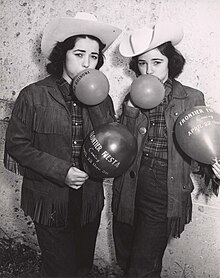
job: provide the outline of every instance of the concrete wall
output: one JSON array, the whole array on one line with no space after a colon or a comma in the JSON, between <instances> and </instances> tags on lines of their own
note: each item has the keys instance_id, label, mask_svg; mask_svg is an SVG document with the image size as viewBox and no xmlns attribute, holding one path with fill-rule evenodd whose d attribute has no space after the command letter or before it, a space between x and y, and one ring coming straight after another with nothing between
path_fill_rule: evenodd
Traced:
<instances>
[{"instance_id":1,"label":"concrete wall","mask_svg":"<svg viewBox=\"0 0 220 278\"><path fill-rule=\"evenodd\" d=\"M187 60L184 73L179 78L183 83L199 89L203 91L208 105L220 112L220 57L219 53L220 45L220 0L123 0L5 0L1 0L0 4L1 38L0 123L0 236L6 234L37 248L36 240L32 223L29 218L24 216L19 207L21 178L5 170L2 163L4 143L4 134L14 101L17 97L21 88L30 83L42 78L46 75L44 68L45 61L40 52L40 41L45 24L52 18L58 16L74 16L77 11L86 11L94 13L100 20L114 24L126 32L131 29L140 27L159 18L176 20L183 25L185 32L184 39L178 47ZM206 199L202 196L196 197L198 181L195 180L195 191L193 201L194 205L192 223L188 225L180 240L173 240L166 250L164 261L163 277L175 278L180 277L213 278L220 277L220 205L219 196ZM108 272L107 277L117 277L117 269L115 265L114 249L112 244L110 203L111 195L111 180L107 180L105 185L106 203L102 218L97 244L95 263L101 267L106 268ZM120 38L106 52L106 63L102 69L109 79L111 87L110 93L114 101L116 110L119 111L121 99L128 89L133 77L126 69L128 61L119 55L117 46Z\"/></svg>"}]
</instances>

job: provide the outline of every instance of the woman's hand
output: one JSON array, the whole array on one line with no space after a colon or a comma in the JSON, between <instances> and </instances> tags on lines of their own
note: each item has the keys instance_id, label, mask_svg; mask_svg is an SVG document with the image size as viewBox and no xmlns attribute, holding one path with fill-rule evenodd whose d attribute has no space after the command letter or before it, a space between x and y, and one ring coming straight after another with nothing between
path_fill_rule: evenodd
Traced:
<instances>
[{"instance_id":1,"label":"woman's hand","mask_svg":"<svg viewBox=\"0 0 220 278\"><path fill-rule=\"evenodd\" d=\"M71 167L68 172L66 176L65 183L71 188L75 189L79 189L84 183L88 178L89 177L88 174L81 170L75 167Z\"/></svg>"},{"instance_id":2,"label":"woman's hand","mask_svg":"<svg viewBox=\"0 0 220 278\"><path fill-rule=\"evenodd\" d=\"M213 160L212 169L214 173L218 180L219 178L220 180L220 160L215 159Z\"/></svg>"}]
</instances>

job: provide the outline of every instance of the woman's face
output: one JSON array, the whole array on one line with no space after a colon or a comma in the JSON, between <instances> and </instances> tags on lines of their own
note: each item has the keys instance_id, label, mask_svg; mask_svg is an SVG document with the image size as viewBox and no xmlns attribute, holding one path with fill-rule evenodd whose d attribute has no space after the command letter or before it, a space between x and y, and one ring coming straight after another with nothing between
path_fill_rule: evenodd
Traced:
<instances>
[{"instance_id":1,"label":"woman's face","mask_svg":"<svg viewBox=\"0 0 220 278\"><path fill-rule=\"evenodd\" d=\"M151 50L146 52L138 57L138 67L141 74L141 75L145 74L149 74L153 75L157 77L164 83L168 78L168 58L162 54L161 53L157 48Z\"/></svg>"},{"instance_id":2,"label":"woman's face","mask_svg":"<svg viewBox=\"0 0 220 278\"><path fill-rule=\"evenodd\" d=\"M72 79L80 72L85 69L89 68L94 70L98 62L99 50L99 46L98 42L87 37L85 38L77 38L76 41L75 45L72 49L67 51L66 56L66 60L63 69L63 78L67 80L68 83L71 83Z\"/></svg>"}]
</instances>

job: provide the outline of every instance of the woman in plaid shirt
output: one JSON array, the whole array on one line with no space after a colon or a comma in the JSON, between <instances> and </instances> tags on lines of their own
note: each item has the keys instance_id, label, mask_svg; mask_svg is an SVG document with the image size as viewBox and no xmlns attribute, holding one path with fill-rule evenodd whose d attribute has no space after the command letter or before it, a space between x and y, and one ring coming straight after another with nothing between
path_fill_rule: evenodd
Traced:
<instances>
[{"instance_id":1,"label":"woman in plaid shirt","mask_svg":"<svg viewBox=\"0 0 220 278\"><path fill-rule=\"evenodd\" d=\"M72 95L72 81L77 74L86 69L98 69L104 64L103 53L120 34L121 30L108 24L98 22L94 15L86 13L77 13L75 17L57 18L50 22L44 32L41 46L42 52L49 61L47 65L47 70L50 75L44 79L24 87L16 100L6 135L5 168L24 175L22 186L21 207L25 214L33 219L39 244L42 254L42 277L81 277L87 274L93 264L94 253L97 234L104 202L102 180L93 179L84 171L80 161L80 153L84 138L96 127L104 123L115 121L113 104L109 94L101 104L88 106L81 103Z\"/></svg>"},{"instance_id":2,"label":"woman in plaid shirt","mask_svg":"<svg viewBox=\"0 0 220 278\"><path fill-rule=\"evenodd\" d=\"M204 97L201 91L183 85L175 79L182 71L185 62L184 58L175 47L182 39L183 35L182 29L178 25L167 22L159 22L155 25L134 31L122 40L119 47L120 53L126 57L132 57L130 63L130 69L134 71L137 76L148 74L156 76L164 84L165 96L162 102L153 109L143 109L138 107L131 101L130 94L126 96L123 106L121 121L136 136L138 144L138 151L136 159L127 172L114 180L112 209L113 213L113 233L117 259L119 264L124 271L126 277L144 277L159 278L161 272L163 255L169 239L173 237L179 237L185 225L191 221L192 208L191 195L193 185L189 174L199 166L183 153L174 141L174 125L177 118L180 114L194 106L204 105ZM218 181L220 174L220 168L218 162L212 167L213 187L217 195Z\"/></svg>"}]
</instances>

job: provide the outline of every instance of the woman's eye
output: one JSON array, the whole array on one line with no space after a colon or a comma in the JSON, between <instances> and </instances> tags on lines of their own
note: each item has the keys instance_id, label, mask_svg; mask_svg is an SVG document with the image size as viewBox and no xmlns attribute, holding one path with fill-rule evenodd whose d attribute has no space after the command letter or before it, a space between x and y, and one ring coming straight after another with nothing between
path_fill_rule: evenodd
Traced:
<instances>
[{"instance_id":1,"label":"woman's eye","mask_svg":"<svg viewBox=\"0 0 220 278\"><path fill-rule=\"evenodd\" d=\"M154 65L157 65L161 63L160 61L154 61Z\"/></svg>"},{"instance_id":2,"label":"woman's eye","mask_svg":"<svg viewBox=\"0 0 220 278\"><path fill-rule=\"evenodd\" d=\"M145 64L145 62L138 62L139 67L140 66L144 66Z\"/></svg>"},{"instance_id":3,"label":"woman's eye","mask_svg":"<svg viewBox=\"0 0 220 278\"><path fill-rule=\"evenodd\" d=\"M74 54L78 57L82 57L84 55L81 53L76 53Z\"/></svg>"},{"instance_id":4,"label":"woman's eye","mask_svg":"<svg viewBox=\"0 0 220 278\"><path fill-rule=\"evenodd\" d=\"M97 60L98 58L98 56L94 55L90 56L93 58L91 59Z\"/></svg>"}]
</instances>

